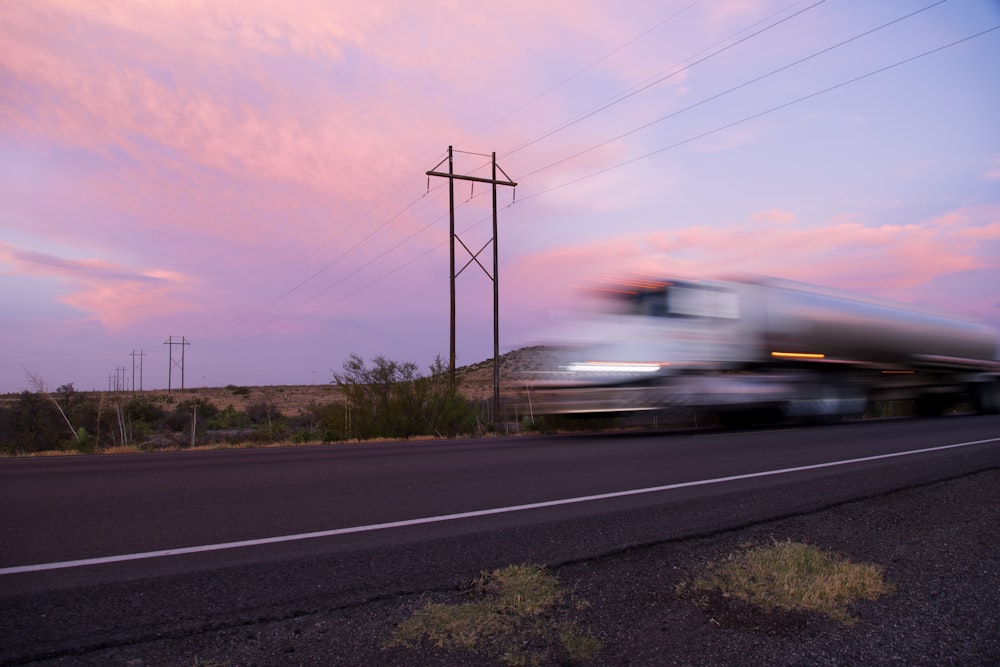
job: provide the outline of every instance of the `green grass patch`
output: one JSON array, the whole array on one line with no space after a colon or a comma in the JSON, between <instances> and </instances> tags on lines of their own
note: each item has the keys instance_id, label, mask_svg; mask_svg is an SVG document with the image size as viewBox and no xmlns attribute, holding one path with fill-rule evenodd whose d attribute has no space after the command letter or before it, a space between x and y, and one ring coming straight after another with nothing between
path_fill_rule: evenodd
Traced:
<instances>
[{"instance_id":1,"label":"green grass patch","mask_svg":"<svg viewBox=\"0 0 1000 667\"><path fill-rule=\"evenodd\" d=\"M488 655L508 665L536 665L589 659L602 647L601 642L582 631L571 621L559 619L564 610L565 594L557 578L541 567L532 565L515 565L481 574L464 593L474 599L460 604L427 603L398 626L388 645L398 647L414 647L425 643L441 649L455 649Z\"/></svg>"},{"instance_id":2,"label":"green grass patch","mask_svg":"<svg viewBox=\"0 0 1000 667\"><path fill-rule=\"evenodd\" d=\"M724 598L737 598L765 610L803 610L821 613L849 626L857 621L849 612L849 604L859 600L876 600L882 595L893 591L894 587L885 581L883 569L877 565L856 563L813 546L788 540L751 548L730 555L720 563L708 565L700 576L679 586L678 592L720 593Z\"/></svg>"}]
</instances>

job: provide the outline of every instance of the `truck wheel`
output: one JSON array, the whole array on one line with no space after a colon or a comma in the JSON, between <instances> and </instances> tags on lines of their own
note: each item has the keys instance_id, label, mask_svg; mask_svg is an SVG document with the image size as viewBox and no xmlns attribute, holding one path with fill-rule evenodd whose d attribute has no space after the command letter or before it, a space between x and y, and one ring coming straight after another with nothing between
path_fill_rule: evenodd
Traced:
<instances>
[{"instance_id":1,"label":"truck wheel","mask_svg":"<svg viewBox=\"0 0 1000 667\"><path fill-rule=\"evenodd\" d=\"M973 402L975 410L978 414L996 414L1000 413L1000 381L994 381L990 382L980 382L972 384L972 390Z\"/></svg>"},{"instance_id":2,"label":"truck wheel","mask_svg":"<svg viewBox=\"0 0 1000 667\"><path fill-rule=\"evenodd\" d=\"M785 420L781 410L775 406L763 406L765 407L748 408L722 411L719 415L720 422L724 428L748 428L778 424Z\"/></svg>"},{"instance_id":3,"label":"truck wheel","mask_svg":"<svg viewBox=\"0 0 1000 667\"><path fill-rule=\"evenodd\" d=\"M923 394L917 397L915 404L915 411L918 417L938 417L943 415L950 406L950 397L936 394Z\"/></svg>"},{"instance_id":4,"label":"truck wheel","mask_svg":"<svg viewBox=\"0 0 1000 667\"><path fill-rule=\"evenodd\" d=\"M834 381L820 384L805 385L801 388L797 397L785 403L783 407L786 418L802 419L809 423L824 424L833 423L844 419L863 418L867 407L867 395L861 387Z\"/></svg>"}]
</instances>

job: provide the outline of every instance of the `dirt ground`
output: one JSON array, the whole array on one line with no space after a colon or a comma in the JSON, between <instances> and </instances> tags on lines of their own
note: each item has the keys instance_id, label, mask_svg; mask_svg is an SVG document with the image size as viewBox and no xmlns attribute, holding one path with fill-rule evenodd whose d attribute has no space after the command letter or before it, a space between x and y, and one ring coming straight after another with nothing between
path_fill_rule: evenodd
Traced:
<instances>
[{"instance_id":1,"label":"dirt ground","mask_svg":"<svg viewBox=\"0 0 1000 667\"><path fill-rule=\"evenodd\" d=\"M248 403L264 398L270 399L285 416L294 416L304 413L310 404L323 404L339 399L340 391L336 384L330 382L308 385L235 386L199 388L188 388L183 391L175 390L172 395L176 401L186 398L203 398L220 409L230 406L239 411L244 411ZM526 348L501 355L501 388L504 396L515 396L517 392L517 380L523 372L537 366L543 357L540 348ZM457 368L456 373L460 389L469 399L484 399L492 397L494 379L492 358L473 364ZM156 396L166 396L166 391L148 392ZM420 369L420 373L426 375L428 369Z\"/></svg>"}]
</instances>

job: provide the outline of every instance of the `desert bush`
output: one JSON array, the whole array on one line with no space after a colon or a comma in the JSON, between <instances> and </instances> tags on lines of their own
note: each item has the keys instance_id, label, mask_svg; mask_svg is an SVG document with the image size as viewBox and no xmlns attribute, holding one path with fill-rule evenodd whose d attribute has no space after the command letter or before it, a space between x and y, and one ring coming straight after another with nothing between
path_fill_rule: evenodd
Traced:
<instances>
[{"instance_id":1,"label":"desert bush","mask_svg":"<svg viewBox=\"0 0 1000 667\"><path fill-rule=\"evenodd\" d=\"M421 435L434 435L445 437L471 432L476 422L476 415L470 403L450 384L443 361L439 357L432 366L430 376L421 376L413 362L396 362L377 355L373 360L370 368L359 355L351 354L343 366L343 373L334 373L334 381L341 389L345 398L345 432L349 437L363 439L380 437L393 438L405 438Z\"/></svg>"},{"instance_id":2,"label":"desert bush","mask_svg":"<svg viewBox=\"0 0 1000 667\"><path fill-rule=\"evenodd\" d=\"M160 435L166 435L163 431L184 435L183 442L190 443L192 423L195 425L195 438L203 437L213 421L218 420L219 409L205 398L188 398L176 402L170 412L165 411L157 430Z\"/></svg>"},{"instance_id":3,"label":"desert bush","mask_svg":"<svg viewBox=\"0 0 1000 667\"><path fill-rule=\"evenodd\" d=\"M133 439L142 439L153 434L164 419L165 412L156 399L148 395L138 394L129 398L125 405L125 411L132 433Z\"/></svg>"},{"instance_id":4,"label":"desert bush","mask_svg":"<svg viewBox=\"0 0 1000 667\"><path fill-rule=\"evenodd\" d=\"M5 416L2 422L3 432L0 436L0 446L5 454L23 454L56 449L66 449L71 447L71 440L75 440L67 431L63 419L55 405L44 395L23 390L18 396L17 400L4 410Z\"/></svg>"},{"instance_id":5,"label":"desert bush","mask_svg":"<svg viewBox=\"0 0 1000 667\"><path fill-rule=\"evenodd\" d=\"M247 403L245 411L248 421L252 424L263 426L268 426L280 419L281 414L273 398L267 395L262 395L256 397Z\"/></svg>"},{"instance_id":6,"label":"desert bush","mask_svg":"<svg viewBox=\"0 0 1000 667\"><path fill-rule=\"evenodd\" d=\"M206 423L207 428L211 430L226 430L247 428L250 424L250 420L247 414L244 412L236 410L232 403L217 412Z\"/></svg>"},{"instance_id":7,"label":"desert bush","mask_svg":"<svg viewBox=\"0 0 1000 667\"><path fill-rule=\"evenodd\" d=\"M327 442L347 439L349 435L347 427L348 421L348 407L346 403L338 401L320 404L313 402L308 405L306 412L309 419L308 423L304 425L304 429L310 434L312 440Z\"/></svg>"}]
</instances>

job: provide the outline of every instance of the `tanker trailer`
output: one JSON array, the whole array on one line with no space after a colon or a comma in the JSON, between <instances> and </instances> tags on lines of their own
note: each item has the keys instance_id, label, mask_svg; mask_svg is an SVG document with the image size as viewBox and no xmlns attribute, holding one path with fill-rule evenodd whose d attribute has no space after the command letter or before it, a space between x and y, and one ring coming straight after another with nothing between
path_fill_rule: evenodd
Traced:
<instances>
[{"instance_id":1,"label":"tanker trailer","mask_svg":"<svg viewBox=\"0 0 1000 667\"><path fill-rule=\"evenodd\" d=\"M649 279L618 282L597 290L606 295L605 308L574 320L545 342L551 351L548 366L525 377L535 413L596 414L682 408L733 415L754 412L784 417L826 420L863 414L870 400L913 399L919 415L939 414L966 401L983 414L1000 412L1000 369L996 331L980 323L903 304L773 278L747 277L720 281Z\"/></svg>"}]
</instances>

